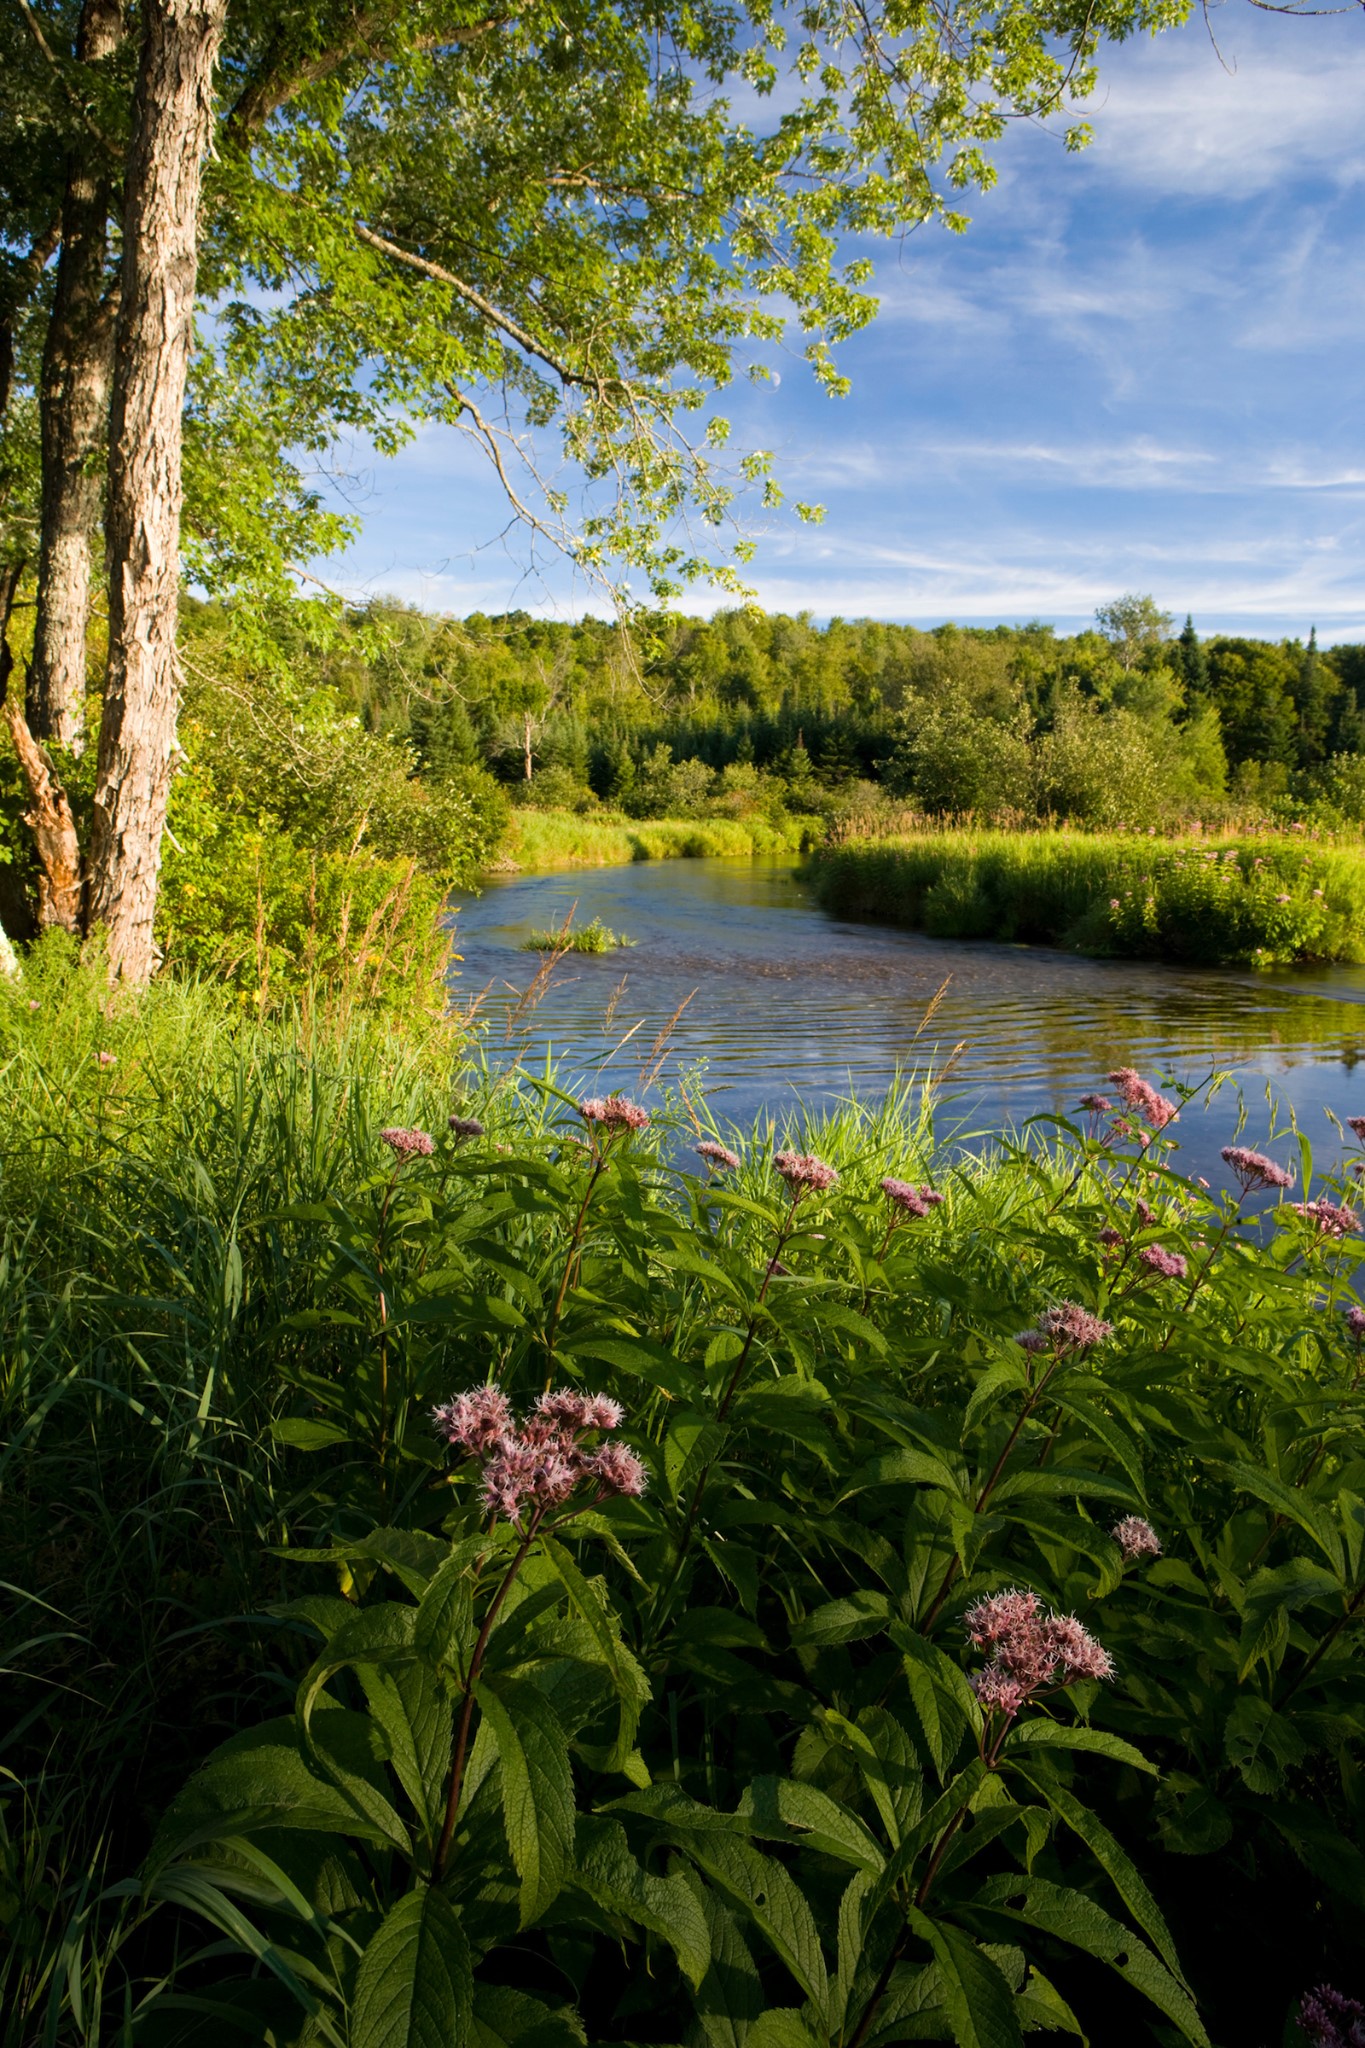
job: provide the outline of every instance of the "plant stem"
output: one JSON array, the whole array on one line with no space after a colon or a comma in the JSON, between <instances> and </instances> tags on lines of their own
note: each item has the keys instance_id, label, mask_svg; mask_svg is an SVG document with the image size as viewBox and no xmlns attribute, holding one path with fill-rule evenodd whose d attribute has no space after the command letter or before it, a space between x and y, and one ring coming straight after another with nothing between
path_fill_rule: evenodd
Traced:
<instances>
[{"instance_id":1,"label":"plant stem","mask_svg":"<svg viewBox=\"0 0 1365 2048\"><path fill-rule=\"evenodd\" d=\"M464 1689L460 1715L452 1745L451 1770L444 1821L433 1865L434 1880L439 1883L444 1875L456 1827L474 1705L474 1689L480 1672L494 1624L507 1595L528 1554L539 1526L539 1517L535 1517L527 1529L508 1569L491 1602L472 1653Z\"/></svg>"},{"instance_id":2,"label":"plant stem","mask_svg":"<svg viewBox=\"0 0 1365 2048\"><path fill-rule=\"evenodd\" d=\"M1023 1406L991 1472L974 1505L974 1513L981 1514L1002 1477L1008 1461L1028 1420L1036 1409L1060 1361L1054 1358ZM955 1555L950 1561L937 1593L920 1627L921 1633L927 1634L935 1623L961 1568L959 1556Z\"/></svg>"},{"instance_id":3,"label":"plant stem","mask_svg":"<svg viewBox=\"0 0 1365 2048\"><path fill-rule=\"evenodd\" d=\"M607 1164L607 1152L605 1143L599 1151L596 1146L592 1170L572 1228L570 1241L558 1290L546 1330L547 1369L546 1388L548 1392L554 1369L554 1349L559 1320L572 1279L579 1252L584 1224L596 1185Z\"/></svg>"}]
</instances>

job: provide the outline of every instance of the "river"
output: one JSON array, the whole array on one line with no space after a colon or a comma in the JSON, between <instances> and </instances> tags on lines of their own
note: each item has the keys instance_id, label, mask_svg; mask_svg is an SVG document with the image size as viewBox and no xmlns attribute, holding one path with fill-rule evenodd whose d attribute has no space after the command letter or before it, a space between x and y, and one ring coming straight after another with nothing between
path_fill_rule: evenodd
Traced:
<instances>
[{"instance_id":1,"label":"river","mask_svg":"<svg viewBox=\"0 0 1365 2048\"><path fill-rule=\"evenodd\" d=\"M552 1048L564 1086L637 1090L661 1025L686 1001L671 1038L662 1083L699 1078L718 1120L745 1125L760 1111L782 1116L853 1094L879 1096L896 1075L951 1064L951 1121L992 1131L1043 1111L1065 1111L1118 1064L1189 1085L1230 1068L1247 1105L1247 1139L1264 1140L1271 1129L1266 1089L1311 1138L1319 1170L1341 1157L1341 1144L1327 1114L1365 1114L1365 967L1269 974L1090 960L1044 948L939 940L823 913L789 861L673 860L602 869L491 878L482 894L458 904L457 941L464 959L453 992L463 1006L479 996L493 1061L521 1055L533 1072ZM517 1014L517 997L535 977L538 956L518 949L530 931L559 925L573 906L578 926L596 918L639 943L603 956L566 955L537 1006ZM1181 1169L1210 1174L1237 1124L1238 1091L1230 1087L1182 1119Z\"/></svg>"}]
</instances>

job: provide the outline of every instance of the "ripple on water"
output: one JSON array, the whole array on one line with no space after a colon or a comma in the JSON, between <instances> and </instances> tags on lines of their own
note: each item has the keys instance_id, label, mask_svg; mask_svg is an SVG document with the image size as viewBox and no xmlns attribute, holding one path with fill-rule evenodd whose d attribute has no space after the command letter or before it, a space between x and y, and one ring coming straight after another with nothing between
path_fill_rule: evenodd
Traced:
<instances>
[{"instance_id":1,"label":"ripple on water","mask_svg":"<svg viewBox=\"0 0 1365 2048\"><path fill-rule=\"evenodd\" d=\"M815 1108L850 1091L881 1093L896 1071L943 1063L957 1047L953 1087L971 1120L991 1124L1067 1107L1113 1065L1126 1063L1195 1083L1215 1068L1235 1068L1248 1095L1253 1128L1265 1129L1260 1093L1269 1081L1326 1157L1334 1148L1324 1112L1365 1113L1365 970L1344 968L1277 976L1087 960L1045 949L953 942L829 917L816 906L789 862L674 861L595 871L498 878L459 908L460 998L488 987L483 1010L495 1047L511 1007L534 973L535 959L518 948L528 932L560 923L573 905L579 924L598 918L639 942L627 952L566 958L543 1001L517 1031L514 1044L534 1061L551 1046L568 1074L593 1074L604 1086L636 1083L661 1024L686 1000L671 1041L668 1075L704 1064L717 1113L743 1122L759 1110L788 1111L801 1099ZM1204 1167L1230 1135L1237 1107L1230 1091L1187 1127L1182 1165Z\"/></svg>"}]
</instances>

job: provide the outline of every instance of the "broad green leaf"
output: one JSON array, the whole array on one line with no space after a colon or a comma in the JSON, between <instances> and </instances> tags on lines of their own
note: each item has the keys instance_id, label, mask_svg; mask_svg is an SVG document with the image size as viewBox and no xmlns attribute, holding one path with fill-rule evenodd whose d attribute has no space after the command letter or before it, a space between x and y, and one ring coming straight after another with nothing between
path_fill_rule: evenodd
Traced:
<instances>
[{"instance_id":1,"label":"broad green leaf","mask_svg":"<svg viewBox=\"0 0 1365 2048\"><path fill-rule=\"evenodd\" d=\"M1010 1987L996 1965L966 1933L949 1923L936 1920L913 1905L907 1915L910 1928L930 1945L942 1982L944 2002L958 2048L1022 2048L1022 2037Z\"/></svg>"},{"instance_id":2,"label":"broad green leaf","mask_svg":"<svg viewBox=\"0 0 1365 2048\"><path fill-rule=\"evenodd\" d=\"M471 2037L473 1986L469 1948L458 1913L441 1891L419 1884L390 1910L369 1943L360 1962L352 2006L349 2048L461 2048Z\"/></svg>"},{"instance_id":3,"label":"broad green leaf","mask_svg":"<svg viewBox=\"0 0 1365 2048\"><path fill-rule=\"evenodd\" d=\"M446 1664L462 1672L465 1658L472 1645L473 1571L481 1557L488 1553L492 1539L481 1535L457 1544L440 1562L422 1592L413 1633L413 1645L419 1655L434 1664Z\"/></svg>"},{"instance_id":4,"label":"broad green leaf","mask_svg":"<svg viewBox=\"0 0 1365 2048\"><path fill-rule=\"evenodd\" d=\"M576 1866L572 1881L602 1907L662 1937L673 1950L681 1970L694 1986L699 1986L711 1967L712 1951L706 1916L685 1876L676 1873L662 1878L646 1872L631 1853L622 1827L616 1822L579 1816L576 1833Z\"/></svg>"},{"instance_id":5,"label":"broad green leaf","mask_svg":"<svg viewBox=\"0 0 1365 2048\"><path fill-rule=\"evenodd\" d=\"M1005 1745L1007 1751L1031 1748L1048 1747L1101 1754L1155 1776L1159 1774L1157 1768L1135 1747L1112 1733L1083 1726L1069 1726L1039 1718L1019 1724L1011 1731Z\"/></svg>"},{"instance_id":6,"label":"broad green leaf","mask_svg":"<svg viewBox=\"0 0 1365 2048\"><path fill-rule=\"evenodd\" d=\"M513 1862L520 1878L520 1923L523 1928L538 1920L559 1893L571 1858L575 1817L572 1780L565 1734L552 1705L542 1692L526 1681L500 1677L496 1685L483 1681L475 1687L476 1699L497 1740L504 1821Z\"/></svg>"},{"instance_id":7,"label":"broad green leaf","mask_svg":"<svg viewBox=\"0 0 1365 2048\"><path fill-rule=\"evenodd\" d=\"M875 1874L884 1867L885 1857L863 1822L818 1787L794 1780L768 1776L753 1780L739 1803L737 1814L744 1817L755 1835L782 1841L793 1841Z\"/></svg>"},{"instance_id":8,"label":"broad green leaf","mask_svg":"<svg viewBox=\"0 0 1365 2048\"><path fill-rule=\"evenodd\" d=\"M1186 1989L1130 1931L1084 1894L1038 1879L1003 1875L988 1881L976 1898L976 1906L1033 1927L1103 1960L1166 2015L1195 2048L1208 2048L1208 2038Z\"/></svg>"},{"instance_id":9,"label":"broad green leaf","mask_svg":"<svg viewBox=\"0 0 1365 2048\"><path fill-rule=\"evenodd\" d=\"M871 1590L857 1590L851 1594L825 1603L794 1624L791 1630L792 1646L798 1649L826 1647L873 1636L884 1631L890 1616L889 1601L885 1595Z\"/></svg>"},{"instance_id":10,"label":"broad green leaf","mask_svg":"<svg viewBox=\"0 0 1365 2048\"><path fill-rule=\"evenodd\" d=\"M695 1835L687 1846L691 1857L725 1896L730 1905L758 1929L810 2001L821 2024L828 2004L827 1972L814 1919L807 1900L783 1865L764 1855L750 1843L732 1835L710 1832Z\"/></svg>"},{"instance_id":11,"label":"broad green leaf","mask_svg":"<svg viewBox=\"0 0 1365 2048\"><path fill-rule=\"evenodd\" d=\"M474 1988L472 2048L579 2048L587 2040L581 2019L571 2007L552 2008L526 1992L499 1985L477 1984Z\"/></svg>"},{"instance_id":12,"label":"broad green leaf","mask_svg":"<svg viewBox=\"0 0 1365 2048\"><path fill-rule=\"evenodd\" d=\"M569 1598L570 1606L591 1631L621 1703L618 1731L609 1768L619 1769L633 1747L642 1709L651 1696L649 1682L641 1666L623 1642L599 1581L588 1581L566 1548L546 1532L540 1538L540 1550L552 1565Z\"/></svg>"},{"instance_id":13,"label":"broad green leaf","mask_svg":"<svg viewBox=\"0 0 1365 2048\"><path fill-rule=\"evenodd\" d=\"M779 2007L766 2010L748 2030L745 2048L823 2048L823 2035L818 2043L799 2008Z\"/></svg>"},{"instance_id":14,"label":"broad green leaf","mask_svg":"<svg viewBox=\"0 0 1365 2048\"><path fill-rule=\"evenodd\" d=\"M1109 1876L1125 1905L1149 1938L1176 1980L1187 1990L1172 1939L1159 1908L1133 1863L1099 1819L1065 1788L1047 1776L1021 1772L1059 1816L1086 1845Z\"/></svg>"}]
</instances>

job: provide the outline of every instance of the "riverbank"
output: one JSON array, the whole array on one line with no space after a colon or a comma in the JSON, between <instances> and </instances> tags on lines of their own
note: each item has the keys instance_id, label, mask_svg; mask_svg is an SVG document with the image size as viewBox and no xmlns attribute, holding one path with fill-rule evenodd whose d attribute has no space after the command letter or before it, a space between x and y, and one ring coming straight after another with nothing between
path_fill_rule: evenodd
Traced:
<instances>
[{"instance_id":1,"label":"riverbank","mask_svg":"<svg viewBox=\"0 0 1365 2048\"><path fill-rule=\"evenodd\" d=\"M1069 833L935 832L814 849L804 872L823 908L835 915L874 918L945 938L991 940L1055 946L1100 957L1151 959L1176 964L1268 967L1365 961L1365 851L1312 845L1290 837L1253 837L1216 843Z\"/></svg>"},{"instance_id":2,"label":"riverbank","mask_svg":"<svg viewBox=\"0 0 1365 2048\"><path fill-rule=\"evenodd\" d=\"M792 816L775 825L764 819L631 819L620 813L590 814L526 809L514 811L493 871L502 873L546 871L574 867L596 867L681 858L743 858L801 854L814 846L825 825L820 817Z\"/></svg>"},{"instance_id":3,"label":"riverbank","mask_svg":"<svg viewBox=\"0 0 1365 2048\"><path fill-rule=\"evenodd\" d=\"M0 1832L18 1901L0 1963L4 2040L89 2048L102 2002L149 2040L227 2037L244 2011L275 2039L368 2042L365 1974L434 1895L452 1952L478 1932L472 1997L509 2040L507 1976L569 1934L583 1984L558 2035L616 2042L623 1941L671 2040L700 2025L713 1940L773 1944L749 1892L778 1893L805 1946L776 1949L822 1986L849 1914L826 1872L835 1852L858 1873L896 1865L934 1908L944 1830L980 1791L985 1750L1020 1840L1049 1848L1040 1906L990 1833L980 1865L948 1865L935 1935L988 1984L1004 2042L1066 1998L1091 2039L1146 2040L1148 2002L1189 2048L1253 2037L1254 2007L1282 2021L1307 1985L1348 1979L1360 1933L1352 1803L1337 1763L1358 1748L1351 1473L1364 1457L1351 1277L1360 1251L1352 1182L1315 1182L1276 1202L1268 1243L1251 1221L1246 1153L1205 1189L1172 1173L1164 1104L1139 1085L1090 1077L1146 1121L1147 1151L1104 1111L1060 1139L962 1156L937 1144L929 1105L907 1098L709 1136L653 1089L629 1116L548 1094L517 1073L463 1070L390 1028L240 1019L212 987L160 987L110 1008L102 981L54 960L0 995L0 1053L14 1105L0 1143L6 1507L0 1565L17 1598L1 1648L13 1699ZM458 1866L515 1898L535 1843L557 1859L518 1913L480 1921L459 1887L427 1888L420 1858L452 1796L451 1693L467 1701L480 1767ZM601 1432L557 1475L559 1517L490 1522L488 1473L552 1375L564 1430ZM1067 1664L1007 1693L969 1609L1016 1584L1066 1623ZM1054 2005L1011 1991L986 1941L1017 1894L1008 1937ZM1067 1914L1085 1956L1118 1957L1112 1980L1069 1961L1053 1936ZM408 1943L416 1988L447 1983L446 1950ZM640 1860L666 1825L676 1869L651 1877ZM510 1435L466 1447L453 1432L490 1414ZM899 1817L942 1803L947 1821L899 1835ZM363 1951L360 1986L333 1939L338 1922Z\"/></svg>"}]
</instances>

